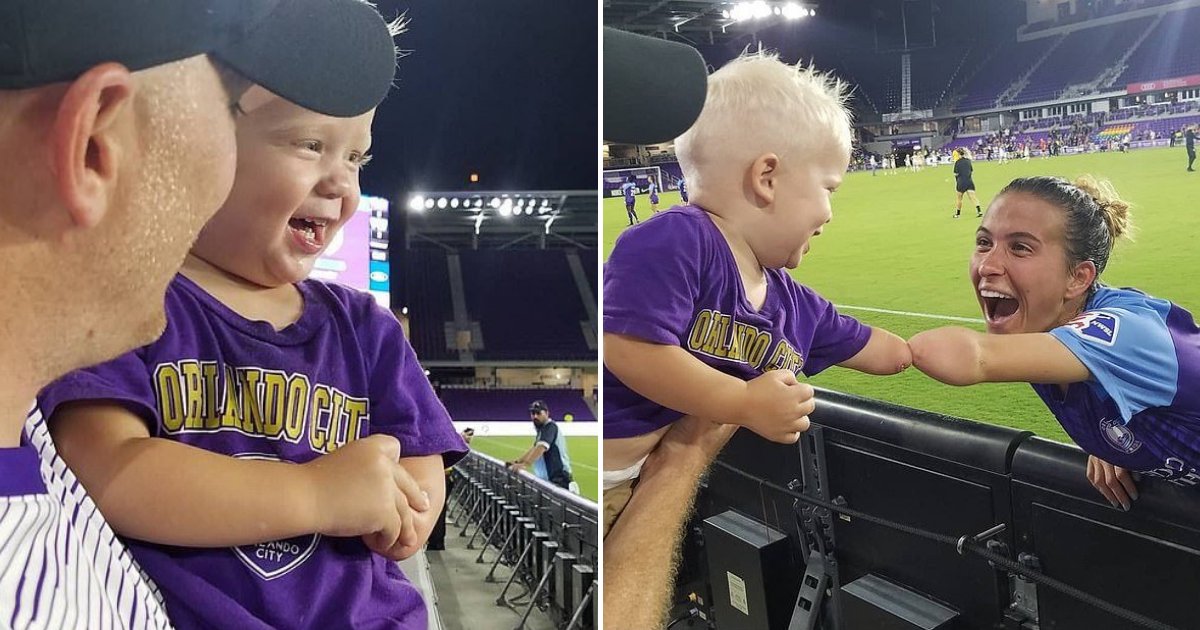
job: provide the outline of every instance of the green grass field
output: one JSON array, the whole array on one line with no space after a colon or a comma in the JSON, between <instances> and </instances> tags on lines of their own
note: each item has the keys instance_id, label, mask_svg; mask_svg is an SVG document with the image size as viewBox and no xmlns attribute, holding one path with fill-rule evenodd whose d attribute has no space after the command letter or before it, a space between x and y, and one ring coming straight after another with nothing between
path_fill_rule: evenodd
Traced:
<instances>
[{"instance_id":1,"label":"green grass field","mask_svg":"<svg viewBox=\"0 0 1200 630\"><path fill-rule=\"evenodd\" d=\"M571 463L574 477L580 488L580 494L594 501L598 501L599 496L598 475L598 439L594 436L567 436L567 448ZM498 459L505 461L513 460L526 452L532 444L532 436L494 436L484 437L478 435L472 439L471 447Z\"/></svg>"},{"instance_id":2,"label":"green grass field","mask_svg":"<svg viewBox=\"0 0 1200 630\"><path fill-rule=\"evenodd\" d=\"M950 166L941 166L915 173L899 170L894 175L849 173L833 201L834 217L793 276L840 306L856 306L916 313L981 318L967 274L977 220L973 208L964 208L962 219L953 220L954 188ZM1004 165L976 162L974 178L984 210L993 195L1014 177L1037 175L1074 176L1088 172L1111 180L1125 199L1132 202L1136 241L1119 244L1102 279L1112 286L1134 286L1154 296L1172 300L1194 313L1200 310L1199 253L1195 244L1200 232L1200 173L1185 173L1186 157L1183 148L1141 150L1126 154L1096 154L1010 162ZM1045 438L1070 441L1027 384L990 384L958 389L943 385L914 370L892 377L873 377L835 367L811 380L815 385L956 416L1033 431ZM841 311L906 338L924 329L959 323L908 315L896 315L845 308ZM606 258L627 222L621 198L604 198L603 235ZM644 221L650 213L648 198L640 195L636 208ZM678 193L666 193L659 208L679 203Z\"/></svg>"}]
</instances>

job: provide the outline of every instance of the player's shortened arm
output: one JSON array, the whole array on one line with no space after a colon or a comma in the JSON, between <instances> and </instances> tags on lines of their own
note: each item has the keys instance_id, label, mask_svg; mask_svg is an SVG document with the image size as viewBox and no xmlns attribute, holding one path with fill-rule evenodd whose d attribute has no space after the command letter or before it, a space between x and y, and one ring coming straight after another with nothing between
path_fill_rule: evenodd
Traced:
<instances>
[{"instance_id":1,"label":"player's shortened arm","mask_svg":"<svg viewBox=\"0 0 1200 630\"><path fill-rule=\"evenodd\" d=\"M872 327L868 342L859 352L849 359L839 364L840 366L875 375L890 375L899 373L912 364L912 356L908 343L897 335L882 329Z\"/></svg>"},{"instance_id":2,"label":"player's shortened arm","mask_svg":"<svg viewBox=\"0 0 1200 630\"><path fill-rule=\"evenodd\" d=\"M1049 333L987 334L960 327L945 327L922 332L909 340L914 366L931 377L950 385L969 385L986 382L1022 382L1048 384L1067 384L1088 380L1090 372L1069 349Z\"/></svg>"},{"instance_id":3,"label":"player's shortened arm","mask_svg":"<svg viewBox=\"0 0 1200 630\"><path fill-rule=\"evenodd\" d=\"M680 347L643 341L633 337L608 332L604 336L604 365L627 386L639 394L663 406L689 415L726 421L739 415L739 404L746 390L746 382L718 371L705 364Z\"/></svg>"}]
</instances>

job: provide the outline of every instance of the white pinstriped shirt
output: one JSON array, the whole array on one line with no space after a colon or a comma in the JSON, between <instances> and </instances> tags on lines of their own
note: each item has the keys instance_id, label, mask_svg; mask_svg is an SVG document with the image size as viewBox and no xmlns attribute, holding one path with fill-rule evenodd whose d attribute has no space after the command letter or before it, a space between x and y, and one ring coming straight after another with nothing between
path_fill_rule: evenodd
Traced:
<instances>
[{"instance_id":1,"label":"white pinstriped shirt","mask_svg":"<svg viewBox=\"0 0 1200 630\"><path fill-rule=\"evenodd\" d=\"M25 427L27 442L19 449L0 449L0 499L0 629L90 630L171 628L157 588L139 568L126 548L115 536L80 483L58 455L40 412L35 407L29 412Z\"/></svg>"}]
</instances>

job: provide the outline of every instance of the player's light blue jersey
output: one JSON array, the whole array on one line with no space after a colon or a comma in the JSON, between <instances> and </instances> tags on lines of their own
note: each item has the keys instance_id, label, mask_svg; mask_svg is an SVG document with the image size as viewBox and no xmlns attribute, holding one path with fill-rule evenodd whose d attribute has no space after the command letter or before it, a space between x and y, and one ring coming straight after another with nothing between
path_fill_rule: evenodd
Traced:
<instances>
[{"instance_id":1,"label":"player's light blue jersey","mask_svg":"<svg viewBox=\"0 0 1200 630\"><path fill-rule=\"evenodd\" d=\"M1188 485L1200 484L1200 386L1200 330L1188 311L1168 301L1148 296L1134 289L1101 287L1089 300L1083 313L1067 324L1049 331L1087 367L1092 376L1087 382L1071 384L1064 393L1060 386L1034 384L1034 388L1070 436L1086 451L1114 465Z\"/></svg>"}]
</instances>

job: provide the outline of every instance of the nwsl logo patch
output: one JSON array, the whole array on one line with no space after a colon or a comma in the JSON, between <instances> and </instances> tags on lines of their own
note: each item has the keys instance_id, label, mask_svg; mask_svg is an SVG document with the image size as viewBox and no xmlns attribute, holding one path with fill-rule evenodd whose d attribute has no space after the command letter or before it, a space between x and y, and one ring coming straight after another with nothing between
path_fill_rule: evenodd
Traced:
<instances>
[{"instance_id":1,"label":"nwsl logo patch","mask_svg":"<svg viewBox=\"0 0 1200 630\"><path fill-rule=\"evenodd\" d=\"M1115 342L1119 326L1119 320L1115 315L1097 311L1084 313L1066 324L1074 333L1081 337L1110 346Z\"/></svg>"}]
</instances>

